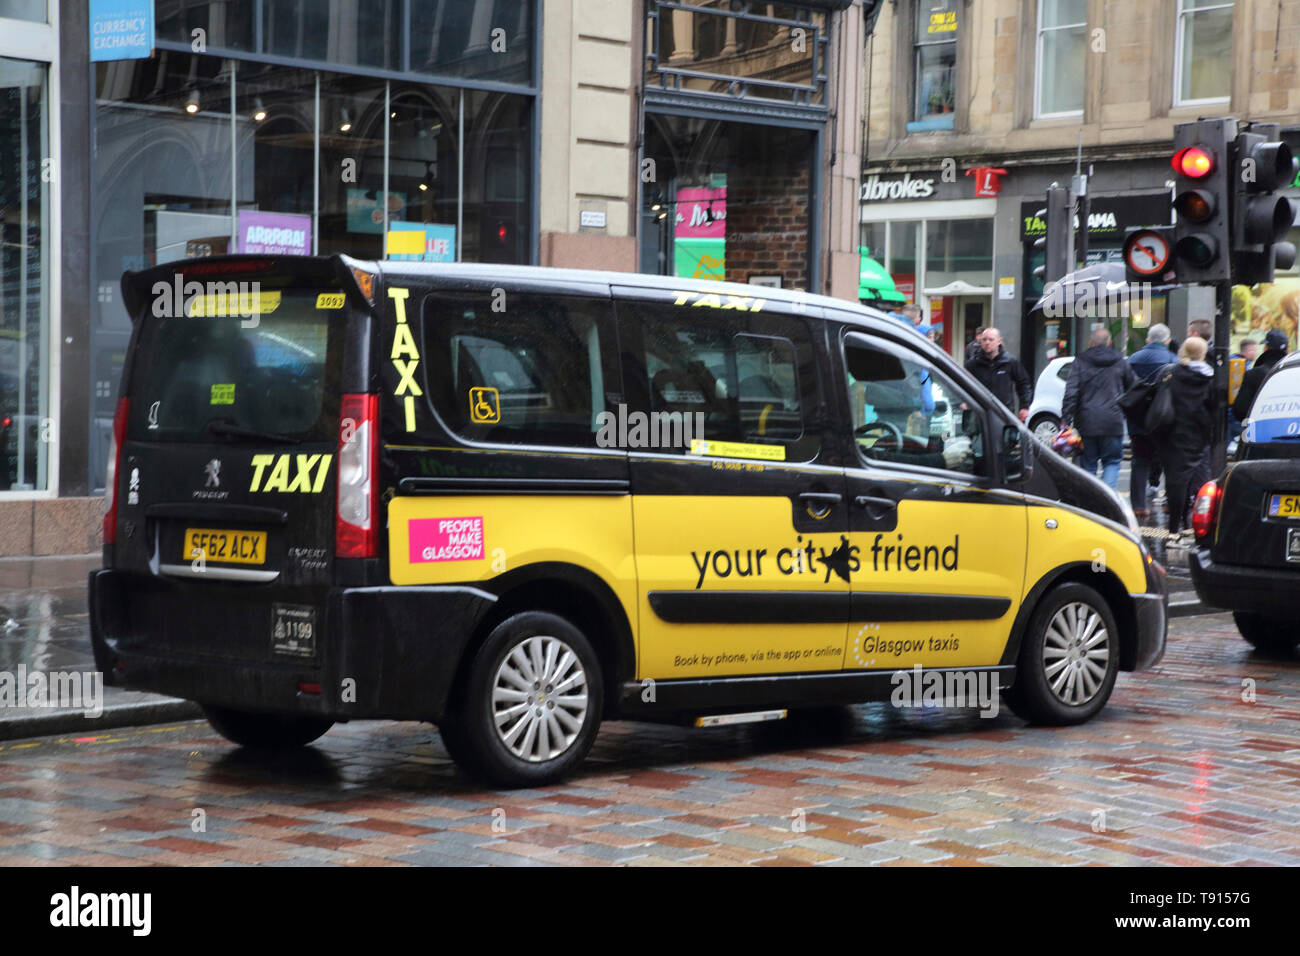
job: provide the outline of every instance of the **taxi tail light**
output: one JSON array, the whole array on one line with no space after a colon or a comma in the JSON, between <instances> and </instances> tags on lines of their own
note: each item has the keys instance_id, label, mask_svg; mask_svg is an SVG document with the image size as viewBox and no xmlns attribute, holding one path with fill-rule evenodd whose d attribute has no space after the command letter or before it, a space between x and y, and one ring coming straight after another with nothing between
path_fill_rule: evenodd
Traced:
<instances>
[{"instance_id":1,"label":"taxi tail light","mask_svg":"<svg viewBox=\"0 0 1300 956\"><path fill-rule=\"evenodd\" d=\"M344 394L341 402L338 459L336 529L336 556L343 558L369 558L377 555L376 483L377 479L378 404L377 396L364 394Z\"/></svg>"},{"instance_id":2,"label":"taxi tail light","mask_svg":"<svg viewBox=\"0 0 1300 956\"><path fill-rule=\"evenodd\" d=\"M1198 492L1192 514L1192 524L1195 535L1198 539L1207 537L1212 531L1217 520L1217 514L1222 496L1222 490L1216 481L1211 480L1202 485Z\"/></svg>"},{"instance_id":3,"label":"taxi tail light","mask_svg":"<svg viewBox=\"0 0 1300 956\"><path fill-rule=\"evenodd\" d=\"M129 398L120 397L116 406L113 424L111 441L107 457L105 495L105 510L103 520L103 543L107 545L115 545L117 520L116 482L120 464L120 455L124 441L129 408Z\"/></svg>"}]
</instances>

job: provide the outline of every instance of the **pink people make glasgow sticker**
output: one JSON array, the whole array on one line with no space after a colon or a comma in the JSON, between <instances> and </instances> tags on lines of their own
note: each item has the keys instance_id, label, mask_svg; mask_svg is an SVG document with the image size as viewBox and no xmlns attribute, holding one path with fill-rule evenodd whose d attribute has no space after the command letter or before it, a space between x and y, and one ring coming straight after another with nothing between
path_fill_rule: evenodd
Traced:
<instances>
[{"instance_id":1,"label":"pink people make glasgow sticker","mask_svg":"<svg viewBox=\"0 0 1300 956\"><path fill-rule=\"evenodd\" d=\"M409 520L409 559L411 563L420 563L482 559L484 555L483 517L472 517L434 518L414 519Z\"/></svg>"}]
</instances>

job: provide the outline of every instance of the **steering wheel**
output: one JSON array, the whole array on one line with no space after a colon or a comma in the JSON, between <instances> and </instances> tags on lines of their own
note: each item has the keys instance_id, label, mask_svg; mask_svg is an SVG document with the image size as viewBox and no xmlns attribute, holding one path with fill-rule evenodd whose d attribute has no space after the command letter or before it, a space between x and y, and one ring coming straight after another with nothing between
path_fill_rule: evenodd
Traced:
<instances>
[{"instance_id":1,"label":"steering wheel","mask_svg":"<svg viewBox=\"0 0 1300 956\"><path fill-rule=\"evenodd\" d=\"M904 446L904 439L901 430L889 421L879 420L858 427L854 431L855 437L862 438L869 437L872 432L880 431L892 437L895 443L895 449L902 450Z\"/></svg>"}]
</instances>

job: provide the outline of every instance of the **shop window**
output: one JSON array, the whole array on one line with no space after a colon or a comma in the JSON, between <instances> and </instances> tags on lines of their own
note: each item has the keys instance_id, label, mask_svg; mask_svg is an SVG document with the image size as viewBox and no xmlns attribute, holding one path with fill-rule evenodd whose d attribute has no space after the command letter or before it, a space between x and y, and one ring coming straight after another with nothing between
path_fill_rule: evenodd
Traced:
<instances>
[{"instance_id":1,"label":"shop window","mask_svg":"<svg viewBox=\"0 0 1300 956\"><path fill-rule=\"evenodd\" d=\"M915 9L914 61L914 91L913 120L906 125L909 132L952 129L956 102L956 60L959 23L959 5L957 0L936 0L926 3L918 2Z\"/></svg>"},{"instance_id":2,"label":"shop window","mask_svg":"<svg viewBox=\"0 0 1300 956\"><path fill-rule=\"evenodd\" d=\"M48 187L42 176L42 159L49 155L45 66L0 57L0 206L4 211L0 249L0 491L38 491L48 488L49 415L48 372L50 363L47 230Z\"/></svg>"},{"instance_id":3,"label":"shop window","mask_svg":"<svg viewBox=\"0 0 1300 956\"><path fill-rule=\"evenodd\" d=\"M89 471L92 488L101 488L121 365L131 327L118 291L122 272L186 258L237 252L348 254L362 259L385 257L385 232L424 232L423 252L394 253L393 258L526 263L531 255L532 97L504 92L470 92L432 84L397 84L371 78L160 49L153 58L97 64L93 202L95 296L92 300L93 405Z\"/></svg>"},{"instance_id":4,"label":"shop window","mask_svg":"<svg viewBox=\"0 0 1300 956\"><path fill-rule=\"evenodd\" d=\"M532 37L528 26L532 21L532 1L528 0L443 0L411 4L411 71L419 73L452 75L513 82L527 82L531 77Z\"/></svg>"},{"instance_id":5,"label":"shop window","mask_svg":"<svg viewBox=\"0 0 1300 956\"><path fill-rule=\"evenodd\" d=\"M208 50L228 49L246 51L254 50L254 16L255 4L245 0L155 0L156 35L158 39L169 40L190 45L201 39Z\"/></svg>"},{"instance_id":6,"label":"shop window","mask_svg":"<svg viewBox=\"0 0 1300 956\"><path fill-rule=\"evenodd\" d=\"M1233 3L1220 0L1179 0L1175 58L1175 105L1227 100L1231 92Z\"/></svg>"},{"instance_id":7,"label":"shop window","mask_svg":"<svg viewBox=\"0 0 1300 956\"><path fill-rule=\"evenodd\" d=\"M824 100L827 29L826 14L795 4L738 2L720 5L716 0L677 0L672 6L651 0L647 9L647 32L650 42L646 79L647 87L723 96L780 100L801 104L821 104Z\"/></svg>"},{"instance_id":8,"label":"shop window","mask_svg":"<svg viewBox=\"0 0 1300 956\"><path fill-rule=\"evenodd\" d=\"M1039 0L1036 60L1036 117L1081 115L1083 108L1087 0Z\"/></svg>"},{"instance_id":9,"label":"shop window","mask_svg":"<svg viewBox=\"0 0 1300 956\"><path fill-rule=\"evenodd\" d=\"M757 278L787 288L810 288L809 263L815 259L809 232L809 210L816 134L807 130L647 113L645 156L655 163L656 179L644 189L641 261L644 270L694 279L714 279L748 283Z\"/></svg>"},{"instance_id":10,"label":"shop window","mask_svg":"<svg viewBox=\"0 0 1300 956\"><path fill-rule=\"evenodd\" d=\"M926 287L938 287L957 281L980 287L987 287L991 284L993 253L993 221L989 219L961 219L957 220L929 220L926 226Z\"/></svg>"},{"instance_id":11,"label":"shop window","mask_svg":"<svg viewBox=\"0 0 1300 956\"><path fill-rule=\"evenodd\" d=\"M352 0L262 0L262 23L264 52L275 55L328 62L339 65L356 65L400 70L402 21L400 0L366 0L362 4Z\"/></svg>"}]
</instances>

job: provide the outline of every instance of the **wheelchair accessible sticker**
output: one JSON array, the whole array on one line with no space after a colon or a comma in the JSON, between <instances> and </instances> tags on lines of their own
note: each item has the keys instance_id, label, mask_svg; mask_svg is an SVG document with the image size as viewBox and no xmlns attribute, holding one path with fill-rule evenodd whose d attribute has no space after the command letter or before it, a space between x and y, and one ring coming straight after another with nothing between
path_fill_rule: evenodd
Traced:
<instances>
[{"instance_id":1,"label":"wheelchair accessible sticker","mask_svg":"<svg viewBox=\"0 0 1300 956\"><path fill-rule=\"evenodd\" d=\"M408 523L409 559L411 564L447 561L479 560L484 558L484 542L483 517L471 517L409 519Z\"/></svg>"}]
</instances>

